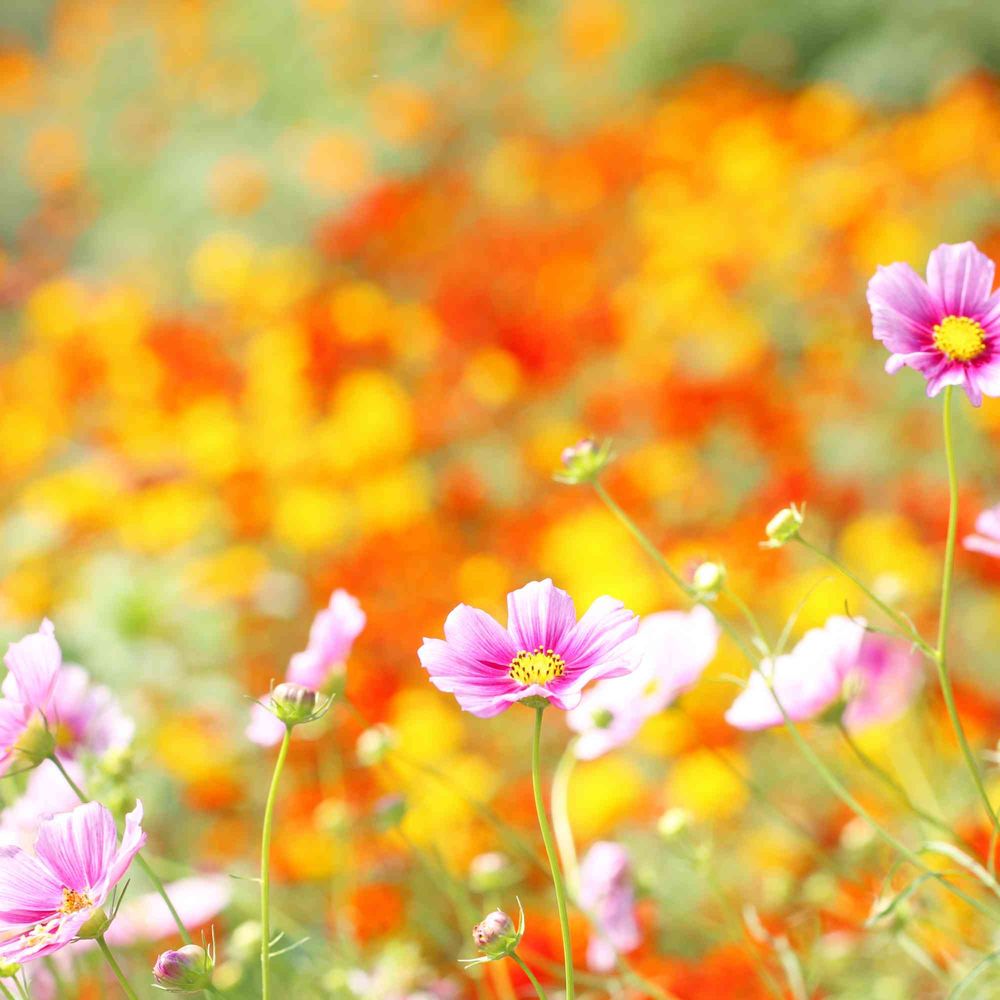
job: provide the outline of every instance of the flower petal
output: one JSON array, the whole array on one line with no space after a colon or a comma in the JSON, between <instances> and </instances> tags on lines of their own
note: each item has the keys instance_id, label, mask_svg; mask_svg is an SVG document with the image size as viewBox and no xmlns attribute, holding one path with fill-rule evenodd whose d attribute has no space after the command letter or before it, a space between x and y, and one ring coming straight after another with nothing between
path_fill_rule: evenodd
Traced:
<instances>
[{"instance_id":1,"label":"flower petal","mask_svg":"<svg viewBox=\"0 0 1000 1000\"><path fill-rule=\"evenodd\" d=\"M562 644L564 639L577 624L575 606L569 594L555 586L550 579L530 583L508 595L508 630L521 650L531 651L539 647L563 652Z\"/></svg>"},{"instance_id":2,"label":"flower petal","mask_svg":"<svg viewBox=\"0 0 1000 1000\"><path fill-rule=\"evenodd\" d=\"M942 244L930 254L927 270L928 287L941 306L942 315L969 316L975 318L984 310L993 288L994 263L970 241L958 244Z\"/></svg>"},{"instance_id":3,"label":"flower petal","mask_svg":"<svg viewBox=\"0 0 1000 1000\"><path fill-rule=\"evenodd\" d=\"M37 856L68 889L83 892L99 887L105 880L117 848L117 832L114 820L109 810L99 803L92 802L78 806L70 812L59 814L42 822L39 828L35 848Z\"/></svg>"},{"instance_id":4,"label":"flower petal","mask_svg":"<svg viewBox=\"0 0 1000 1000\"><path fill-rule=\"evenodd\" d=\"M62 662L62 654L54 635L54 628L50 620L44 619L38 632L29 635L17 642L10 645L4 661L17 686L17 698L26 704L43 711L47 708Z\"/></svg>"},{"instance_id":5,"label":"flower petal","mask_svg":"<svg viewBox=\"0 0 1000 1000\"><path fill-rule=\"evenodd\" d=\"M126 815L124 828L120 845L109 868L106 889L115 885L124 875L135 856L142 849L148 837L141 827L143 816L143 807L141 801L137 800L134 809Z\"/></svg>"},{"instance_id":6,"label":"flower petal","mask_svg":"<svg viewBox=\"0 0 1000 1000\"><path fill-rule=\"evenodd\" d=\"M274 746L281 742L285 733L285 725L271 712L262 705L256 703L251 706L250 713L250 721L245 730L246 737L251 741L260 746Z\"/></svg>"},{"instance_id":7,"label":"flower petal","mask_svg":"<svg viewBox=\"0 0 1000 1000\"><path fill-rule=\"evenodd\" d=\"M910 266L902 263L894 263L887 266L880 266L868 284L867 297L873 320L873 335L895 354L909 354L926 350L933 345L933 327L941 317L939 308L927 286Z\"/></svg>"},{"instance_id":8,"label":"flower petal","mask_svg":"<svg viewBox=\"0 0 1000 1000\"><path fill-rule=\"evenodd\" d=\"M0 923L15 926L31 925L51 918L57 911L62 901L62 885L43 863L17 846L0 846Z\"/></svg>"}]
</instances>

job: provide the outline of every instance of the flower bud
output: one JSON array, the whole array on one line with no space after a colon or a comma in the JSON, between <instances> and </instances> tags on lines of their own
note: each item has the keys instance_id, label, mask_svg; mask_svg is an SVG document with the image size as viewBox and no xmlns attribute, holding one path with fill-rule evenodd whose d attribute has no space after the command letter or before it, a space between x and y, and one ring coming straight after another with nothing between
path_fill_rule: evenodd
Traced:
<instances>
[{"instance_id":1,"label":"flower bud","mask_svg":"<svg viewBox=\"0 0 1000 1000\"><path fill-rule=\"evenodd\" d=\"M680 807L675 807L667 810L660 818L657 825L658 832L664 839L672 839L684 831L691 824L692 816L688 810Z\"/></svg>"},{"instance_id":2,"label":"flower bud","mask_svg":"<svg viewBox=\"0 0 1000 1000\"><path fill-rule=\"evenodd\" d=\"M564 449L561 456L562 468L554 474L554 478L559 482L569 485L575 485L594 482L600 474L614 458L610 441L598 442L592 438L585 438L575 445Z\"/></svg>"},{"instance_id":3,"label":"flower bud","mask_svg":"<svg viewBox=\"0 0 1000 1000\"><path fill-rule=\"evenodd\" d=\"M13 978L20 972L21 966L15 962L0 962L0 979Z\"/></svg>"},{"instance_id":4,"label":"flower bud","mask_svg":"<svg viewBox=\"0 0 1000 1000\"><path fill-rule=\"evenodd\" d=\"M285 682L276 686L271 693L271 707L278 719L289 726L297 725L311 720L316 712L317 704L317 692L296 683Z\"/></svg>"},{"instance_id":5,"label":"flower bud","mask_svg":"<svg viewBox=\"0 0 1000 1000\"><path fill-rule=\"evenodd\" d=\"M380 763L395 744L395 735L391 728L383 724L377 724L360 733L356 746L356 752L359 763L363 766L370 767Z\"/></svg>"},{"instance_id":6,"label":"flower bud","mask_svg":"<svg viewBox=\"0 0 1000 1000\"><path fill-rule=\"evenodd\" d=\"M793 504L775 514L768 523L765 529L768 541L761 543L763 547L772 548L780 547L797 537L804 520L804 512Z\"/></svg>"},{"instance_id":7,"label":"flower bud","mask_svg":"<svg viewBox=\"0 0 1000 1000\"><path fill-rule=\"evenodd\" d=\"M93 940L102 936L107 930L111 923L111 919L104 910L103 908L97 908L89 918L77 932L77 938L84 940Z\"/></svg>"},{"instance_id":8,"label":"flower bud","mask_svg":"<svg viewBox=\"0 0 1000 1000\"><path fill-rule=\"evenodd\" d=\"M505 957L515 949L519 941L519 937L512 919L502 910L497 909L489 914L473 928L473 939L478 949L492 959Z\"/></svg>"},{"instance_id":9,"label":"flower bud","mask_svg":"<svg viewBox=\"0 0 1000 1000\"><path fill-rule=\"evenodd\" d=\"M709 561L704 561L697 566L693 574L692 581L694 590L702 597L714 597L720 592L725 584L727 574L724 566L720 563Z\"/></svg>"},{"instance_id":10,"label":"flower bud","mask_svg":"<svg viewBox=\"0 0 1000 1000\"><path fill-rule=\"evenodd\" d=\"M211 984L214 961L209 951L198 945L190 944L176 950L165 951L158 958L153 968L153 975L157 986L169 992L186 993L194 993L207 989Z\"/></svg>"},{"instance_id":11,"label":"flower bud","mask_svg":"<svg viewBox=\"0 0 1000 1000\"><path fill-rule=\"evenodd\" d=\"M55 737L41 717L36 714L22 734L15 746L15 750L21 761L35 767L54 753L56 745Z\"/></svg>"}]
</instances>

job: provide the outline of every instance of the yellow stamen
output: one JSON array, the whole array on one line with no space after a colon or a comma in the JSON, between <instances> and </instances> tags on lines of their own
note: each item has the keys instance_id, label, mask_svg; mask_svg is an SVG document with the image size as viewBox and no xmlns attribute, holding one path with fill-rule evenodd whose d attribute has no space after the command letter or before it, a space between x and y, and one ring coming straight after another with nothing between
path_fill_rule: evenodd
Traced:
<instances>
[{"instance_id":1,"label":"yellow stamen","mask_svg":"<svg viewBox=\"0 0 1000 1000\"><path fill-rule=\"evenodd\" d=\"M565 672L565 661L552 650L539 646L533 651L519 651L511 662L509 672L510 677L523 685L544 685Z\"/></svg>"},{"instance_id":2,"label":"yellow stamen","mask_svg":"<svg viewBox=\"0 0 1000 1000\"><path fill-rule=\"evenodd\" d=\"M59 913L68 914L76 913L93 907L93 901L88 894L67 888L63 888L63 901L59 909Z\"/></svg>"},{"instance_id":3,"label":"yellow stamen","mask_svg":"<svg viewBox=\"0 0 1000 1000\"><path fill-rule=\"evenodd\" d=\"M981 355L985 349L985 332L978 322L968 317L960 316L949 316L933 327L933 337L935 345L953 361L969 362Z\"/></svg>"}]
</instances>

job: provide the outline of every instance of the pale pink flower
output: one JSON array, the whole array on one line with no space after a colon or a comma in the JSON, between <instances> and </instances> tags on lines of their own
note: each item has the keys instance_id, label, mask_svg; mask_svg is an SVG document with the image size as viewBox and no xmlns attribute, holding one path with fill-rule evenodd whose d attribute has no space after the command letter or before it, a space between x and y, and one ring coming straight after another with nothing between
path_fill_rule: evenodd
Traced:
<instances>
[{"instance_id":1,"label":"pale pink flower","mask_svg":"<svg viewBox=\"0 0 1000 1000\"><path fill-rule=\"evenodd\" d=\"M927 379L927 394L934 397L946 386L961 386L975 406L981 405L982 395L1000 396L1000 293L993 293L994 263L971 242L941 245L930 254L925 283L908 264L896 263L879 268L869 283L867 296L873 318L873 335L891 352L885 370L891 374L906 366L916 369Z\"/></svg>"},{"instance_id":2,"label":"pale pink flower","mask_svg":"<svg viewBox=\"0 0 1000 1000\"><path fill-rule=\"evenodd\" d=\"M142 806L139 802L127 817L120 845L114 819L110 811L98 803L88 803L44 821L39 828L33 855L16 846L0 847L0 960L22 963L54 953L74 941L86 922L102 908L115 885L123 878L131 862L147 839L141 828Z\"/></svg>"},{"instance_id":3,"label":"pale pink flower","mask_svg":"<svg viewBox=\"0 0 1000 1000\"><path fill-rule=\"evenodd\" d=\"M29 775L24 793L0 813L0 844L14 844L27 848L33 844L39 826L42 821L58 813L71 811L80 801L54 763L46 759ZM78 765L72 761L68 761L63 765L78 786L84 782L84 776Z\"/></svg>"},{"instance_id":4,"label":"pale pink flower","mask_svg":"<svg viewBox=\"0 0 1000 1000\"><path fill-rule=\"evenodd\" d=\"M919 661L906 644L875 633L866 633L863 623L841 616L832 616L823 627L808 631L790 653L762 662L760 671L751 674L746 687L727 710L726 719L732 725L743 730L757 730L779 725L784 721L778 701L792 721L805 721L819 717L829 709L840 707L844 724L853 730L889 720L905 710L920 684L922 676Z\"/></svg>"},{"instance_id":5,"label":"pale pink flower","mask_svg":"<svg viewBox=\"0 0 1000 1000\"><path fill-rule=\"evenodd\" d=\"M567 714L567 723L578 735L574 752L579 759L594 759L630 741L649 718L663 710L696 681L715 655L720 629L712 613L701 604L687 612L671 611L648 615L640 622L634 644L641 658L636 669L626 676L601 680L583 694L580 704Z\"/></svg>"},{"instance_id":6,"label":"pale pink flower","mask_svg":"<svg viewBox=\"0 0 1000 1000\"><path fill-rule=\"evenodd\" d=\"M56 750L60 757L76 757L81 751L100 756L111 750L124 749L131 744L135 730L134 722L124 713L111 691L106 686L93 684L86 670L78 665L66 665L61 670L51 698L46 718L56 739Z\"/></svg>"},{"instance_id":7,"label":"pale pink flower","mask_svg":"<svg viewBox=\"0 0 1000 1000\"><path fill-rule=\"evenodd\" d=\"M432 683L443 691L453 693L462 708L482 718L495 716L525 698L542 698L564 711L579 705L585 685L600 678L626 675L634 669L639 658L633 640L639 621L620 601L600 596L578 622L572 598L547 580L531 583L508 595L508 625L506 629L484 612L461 604L450 613L444 625L445 640L426 638L418 653L422 666L428 671Z\"/></svg>"},{"instance_id":8,"label":"pale pink flower","mask_svg":"<svg viewBox=\"0 0 1000 1000\"><path fill-rule=\"evenodd\" d=\"M636 918L634 892L628 855L619 844L607 841L594 843L581 862L579 877L580 881L579 902L581 907L594 923L594 930L588 941L587 966L592 972L607 973L615 968L618 955L634 950L641 942L641 935Z\"/></svg>"},{"instance_id":9,"label":"pale pink flower","mask_svg":"<svg viewBox=\"0 0 1000 1000\"><path fill-rule=\"evenodd\" d=\"M1000 558L1000 504L979 513L975 523L975 533L967 536L963 539L963 545L967 550L982 553L995 558Z\"/></svg>"}]
</instances>

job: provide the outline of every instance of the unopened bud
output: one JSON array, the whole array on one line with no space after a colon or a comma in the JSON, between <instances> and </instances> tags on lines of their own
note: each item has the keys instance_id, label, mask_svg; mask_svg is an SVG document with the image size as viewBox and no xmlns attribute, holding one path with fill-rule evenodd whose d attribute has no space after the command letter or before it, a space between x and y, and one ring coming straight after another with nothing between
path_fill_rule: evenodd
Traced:
<instances>
[{"instance_id":1,"label":"unopened bud","mask_svg":"<svg viewBox=\"0 0 1000 1000\"><path fill-rule=\"evenodd\" d=\"M361 733L357 741L356 748L357 757L360 764L370 767L380 763L395 744L395 736L391 728L383 724L377 724L367 729Z\"/></svg>"},{"instance_id":2,"label":"unopened bud","mask_svg":"<svg viewBox=\"0 0 1000 1000\"><path fill-rule=\"evenodd\" d=\"M271 693L271 707L278 719L289 726L297 725L311 720L315 714L317 706L317 693L306 687L295 683L285 682L276 686Z\"/></svg>"},{"instance_id":3,"label":"unopened bud","mask_svg":"<svg viewBox=\"0 0 1000 1000\"><path fill-rule=\"evenodd\" d=\"M704 561L698 565L694 572L692 580L694 590L704 597L715 596L721 591L725 583L727 574L725 568L722 564L710 561Z\"/></svg>"},{"instance_id":4,"label":"unopened bud","mask_svg":"<svg viewBox=\"0 0 1000 1000\"><path fill-rule=\"evenodd\" d=\"M797 537L804 522L804 512L794 504L783 509L773 516L764 530L768 540L762 544L763 547L774 548L780 547Z\"/></svg>"},{"instance_id":5,"label":"unopened bud","mask_svg":"<svg viewBox=\"0 0 1000 1000\"><path fill-rule=\"evenodd\" d=\"M499 909L490 913L473 928L473 938L477 948L490 958L499 958L510 954L516 948L519 937L512 919L504 912Z\"/></svg>"},{"instance_id":6,"label":"unopened bud","mask_svg":"<svg viewBox=\"0 0 1000 1000\"><path fill-rule=\"evenodd\" d=\"M153 976L158 987L169 992L184 993L194 993L207 989L211 984L214 961L209 951L198 945L190 944L176 950L165 951L157 959L153 969Z\"/></svg>"},{"instance_id":7,"label":"unopened bud","mask_svg":"<svg viewBox=\"0 0 1000 1000\"><path fill-rule=\"evenodd\" d=\"M614 458L610 441L598 442L592 438L585 438L573 446L565 448L561 455L562 468L553 475L556 480L569 485L575 485L594 482Z\"/></svg>"},{"instance_id":8,"label":"unopened bud","mask_svg":"<svg viewBox=\"0 0 1000 1000\"><path fill-rule=\"evenodd\" d=\"M22 734L15 746L15 750L21 761L30 766L36 766L49 757L55 752L56 743L55 738L43 719L36 714Z\"/></svg>"},{"instance_id":9,"label":"unopened bud","mask_svg":"<svg viewBox=\"0 0 1000 1000\"><path fill-rule=\"evenodd\" d=\"M692 816L688 810L680 807L674 807L666 811L660 818L657 825L658 832L666 839L672 839L684 831L691 824Z\"/></svg>"}]
</instances>

